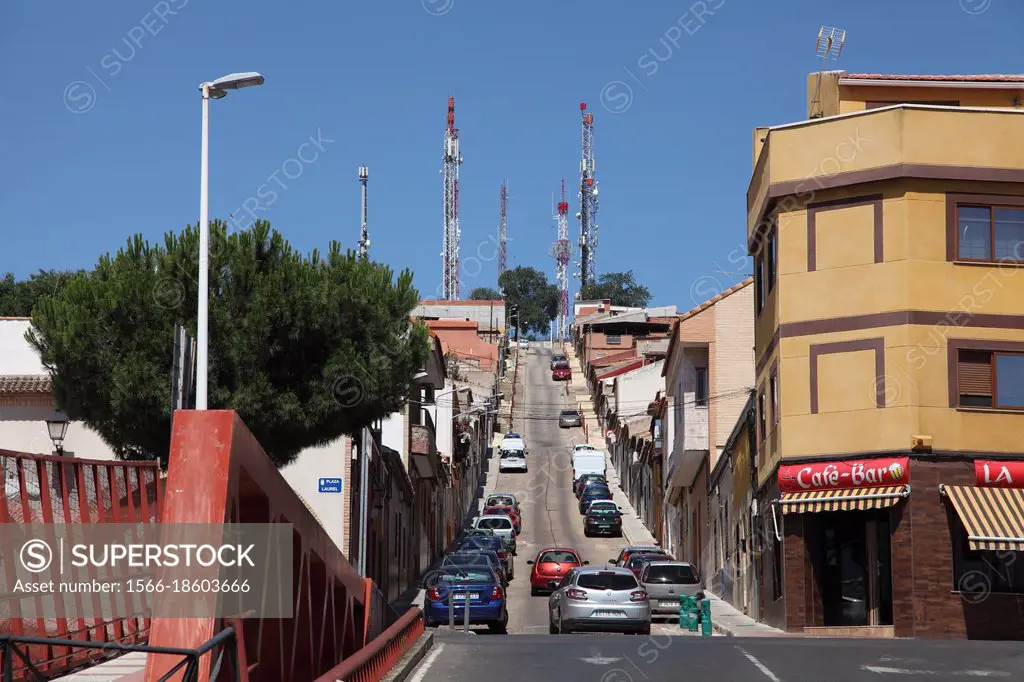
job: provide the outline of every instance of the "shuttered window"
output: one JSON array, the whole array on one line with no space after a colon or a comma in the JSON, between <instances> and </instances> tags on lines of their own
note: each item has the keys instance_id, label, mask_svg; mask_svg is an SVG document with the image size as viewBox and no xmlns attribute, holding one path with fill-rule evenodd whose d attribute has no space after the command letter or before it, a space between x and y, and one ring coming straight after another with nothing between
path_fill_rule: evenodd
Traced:
<instances>
[{"instance_id":1,"label":"shuttered window","mask_svg":"<svg viewBox=\"0 0 1024 682\"><path fill-rule=\"evenodd\" d=\"M957 383L958 405L965 407L989 407L1019 409L1024 406L1024 355L1016 353L995 353L990 351L960 350L958 355L957 372Z\"/></svg>"}]
</instances>

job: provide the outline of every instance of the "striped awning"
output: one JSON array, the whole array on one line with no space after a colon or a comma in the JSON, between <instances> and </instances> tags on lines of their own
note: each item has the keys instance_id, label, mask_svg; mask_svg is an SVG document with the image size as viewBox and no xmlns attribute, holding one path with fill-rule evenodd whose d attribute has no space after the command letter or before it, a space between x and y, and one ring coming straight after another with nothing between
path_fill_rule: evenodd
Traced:
<instances>
[{"instance_id":1,"label":"striped awning","mask_svg":"<svg viewBox=\"0 0 1024 682\"><path fill-rule=\"evenodd\" d=\"M939 489L951 502L967 531L970 550L974 551L995 550L1024 551L1024 489L990 488L944 485Z\"/></svg>"},{"instance_id":2,"label":"striped awning","mask_svg":"<svg viewBox=\"0 0 1024 682\"><path fill-rule=\"evenodd\" d=\"M781 504L783 513L813 513L835 511L859 511L888 508L910 495L910 485L832 490L825 490L791 493L782 493Z\"/></svg>"}]
</instances>

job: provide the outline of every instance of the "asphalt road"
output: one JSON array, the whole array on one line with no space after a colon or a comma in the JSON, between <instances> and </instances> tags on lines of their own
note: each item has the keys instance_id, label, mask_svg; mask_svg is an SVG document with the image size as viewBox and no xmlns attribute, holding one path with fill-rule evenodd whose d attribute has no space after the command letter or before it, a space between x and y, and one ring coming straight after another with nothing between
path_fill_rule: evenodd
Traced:
<instances>
[{"instance_id":1,"label":"asphalt road","mask_svg":"<svg viewBox=\"0 0 1024 682\"><path fill-rule=\"evenodd\" d=\"M549 547L572 547L593 564L601 564L616 557L625 540L617 538L585 538L582 517L571 489L571 458L567 448L574 442L583 442L582 428L562 429L558 426L558 413L568 405L564 383L552 381L550 367L552 351L534 343L520 366L520 385L515 407L514 423L527 440L529 473L498 473L492 492L510 492L517 495L523 514L523 530L517 539L518 553L515 559L515 577L508 586L509 632L515 635L548 633L548 596L531 596L527 561L535 558L539 550ZM651 629L653 634L694 635L679 630L678 623L658 618ZM487 635L487 629L474 629L480 635ZM491 465L496 470L498 460L492 460Z\"/></svg>"},{"instance_id":2,"label":"asphalt road","mask_svg":"<svg viewBox=\"0 0 1024 682\"><path fill-rule=\"evenodd\" d=\"M1019 643L811 638L700 638L681 632L675 622L656 621L650 637L615 634L548 635L547 596L531 597L526 561L546 546L572 546L594 565L615 557L624 540L584 538L581 519L572 490L568 444L583 437L580 429L558 429L557 416L565 402L562 384L550 380L550 349L535 347L528 352L516 407L516 427L522 429L530 452L528 474L499 474L493 489L517 494L524 514L514 579L509 586L510 635L488 635L486 628L472 630L476 637L442 627L436 631L434 645L407 680L413 681L478 682L482 680L557 680L561 682L637 682L684 679L690 682L849 682L898 680L909 677L944 680L975 678L1024 680L1024 648Z\"/></svg>"}]
</instances>

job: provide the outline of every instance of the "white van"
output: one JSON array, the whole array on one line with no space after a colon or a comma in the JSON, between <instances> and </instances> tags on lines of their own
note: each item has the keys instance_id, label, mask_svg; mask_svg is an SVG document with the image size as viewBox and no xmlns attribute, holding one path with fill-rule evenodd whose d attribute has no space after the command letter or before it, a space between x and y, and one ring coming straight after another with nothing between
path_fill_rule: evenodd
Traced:
<instances>
[{"instance_id":1,"label":"white van","mask_svg":"<svg viewBox=\"0 0 1024 682\"><path fill-rule=\"evenodd\" d=\"M585 474L594 473L604 475L606 470L606 456L604 451L596 450L583 450L575 454L572 459L573 467L573 480L575 481Z\"/></svg>"}]
</instances>

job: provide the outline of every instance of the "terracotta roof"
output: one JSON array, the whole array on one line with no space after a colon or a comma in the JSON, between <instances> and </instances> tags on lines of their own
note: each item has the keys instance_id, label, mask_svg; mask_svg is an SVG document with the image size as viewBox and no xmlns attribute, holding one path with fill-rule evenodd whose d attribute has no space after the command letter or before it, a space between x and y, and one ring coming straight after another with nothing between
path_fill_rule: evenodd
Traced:
<instances>
[{"instance_id":1,"label":"terracotta roof","mask_svg":"<svg viewBox=\"0 0 1024 682\"><path fill-rule=\"evenodd\" d=\"M2 375L0 378L0 395L32 395L30 394L42 395L51 393L52 389L52 382L49 376L30 375L28 376L8 375Z\"/></svg>"},{"instance_id":2,"label":"terracotta roof","mask_svg":"<svg viewBox=\"0 0 1024 682\"><path fill-rule=\"evenodd\" d=\"M1024 83L1024 74L991 74L969 75L915 75L851 73L842 76L843 79L858 80L882 80L905 81L940 82L1019 82Z\"/></svg>"},{"instance_id":3,"label":"terracotta roof","mask_svg":"<svg viewBox=\"0 0 1024 682\"><path fill-rule=\"evenodd\" d=\"M477 330L479 325L476 321L462 320L441 319L437 320L424 320L430 330L440 329L458 329Z\"/></svg>"},{"instance_id":4,"label":"terracotta roof","mask_svg":"<svg viewBox=\"0 0 1024 682\"><path fill-rule=\"evenodd\" d=\"M753 283L754 277L748 277L748 278L714 296L703 303L681 315L677 318L681 321L688 319L713 306L721 300Z\"/></svg>"}]
</instances>

